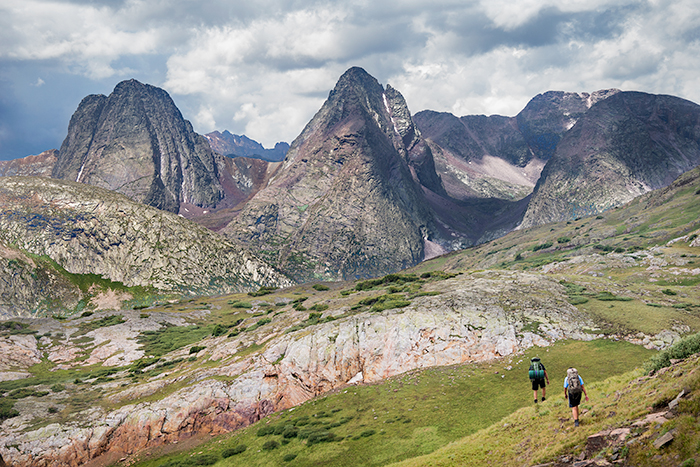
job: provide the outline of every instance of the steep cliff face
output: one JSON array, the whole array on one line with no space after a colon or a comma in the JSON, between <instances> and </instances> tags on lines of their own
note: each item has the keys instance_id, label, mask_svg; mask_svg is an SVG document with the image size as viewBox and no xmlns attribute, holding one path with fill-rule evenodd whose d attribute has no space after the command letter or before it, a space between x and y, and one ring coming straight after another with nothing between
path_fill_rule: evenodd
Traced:
<instances>
[{"instance_id":1,"label":"steep cliff face","mask_svg":"<svg viewBox=\"0 0 700 467\"><path fill-rule=\"evenodd\" d=\"M50 177L58 155L58 151L54 149L43 152L37 155L33 155L18 159L6 161L0 161L0 176L35 176Z\"/></svg>"},{"instance_id":2,"label":"steep cliff face","mask_svg":"<svg viewBox=\"0 0 700 467\"><path fill-rule=\"evenodd\" d=\"M394 90L386 90L361 68L352 68L342 76L319 111L292 145L283 164L271 179L269 185L249 201L239 216L222 232L264 254L270 261L300 280L314 278L348 278L374 276L396 271L417 263L424 258L424 238L430 238L434 231L432 216L423 195L420 183L424 182L439 191L437 176L428 174L432 155L424 151L411 159L417 136L403 98Z\"/></svg>"},{"instance_id":3,"label":"steep cliff face","mask_svg":"<svg viewBox=\"0 0 700 467\"><path fill-rule=\"evenodd\" d=\"M12 263L11 254L47 257L71 274L93 274L129 286L147 286L158 290L186 293L217 293L248 290L263 285L279 286L290 285L290 281L250 254L215 234L179 216L134 202L122 195L87 185L44 178L4 177L0 179L0 241L18 251L8 253L0 265L6 268L16 266L17 273L5 277L19 282L11 284L11 289L36 286L24 279L39 269L21 255ZM50 301L62 288L60 280L53 291L51 287L35 289L35 293ZM31 300L23 305L21 296L10 301L32 313ZM73 292L60 295L68 298L75 295L74 288L67 287Z\"/></svg>"},{"instance_id":4,"label":"steep cliff face","mask_svg":"<svg viewBox=\"0 0 700 467\"><path fill-rule=\"evenodd\" d=\"M678 176L700 164L700 105L675 97L634 92L620 92L594 105L566 134L559 143L555 153L547 164L535 189L522 223L522 227L569 219L601 212L629 201L640 194L669 185Z\"/></svg>"},{"instance_id":5,"label":"steep cliff face","mask_svg":"<svg viewBox=\"0 0 700 467\"><path fill-rule=\"evenodd\" d=\"M181 203L180 214L189 219L214 231L218 232L232 221L250 199L266 186L271 176L281 163L273 163L260 159L244 157L227 157L216 153L215 157L219 179L223 191L224 197L214 209L204 208L186 203Z\"/></svg>"},{"instance_id":6,"label":"steep cliff face","mask_svg":"<svg viewBox=\"0 0 700 467\"><path fill-rule=\"evenodd\" d=\"M118 84L110 96L92 95L84 98L71 119L67 136L62 145L51 175L55 178L85 183L120 192L137 201L172 212L178 212L182 202L200 206L215 206L223 196L213 153L206 139L194 132L190 123L184 119L167 93L163 90L131 79Z\"/></svg>"}]
</instances>

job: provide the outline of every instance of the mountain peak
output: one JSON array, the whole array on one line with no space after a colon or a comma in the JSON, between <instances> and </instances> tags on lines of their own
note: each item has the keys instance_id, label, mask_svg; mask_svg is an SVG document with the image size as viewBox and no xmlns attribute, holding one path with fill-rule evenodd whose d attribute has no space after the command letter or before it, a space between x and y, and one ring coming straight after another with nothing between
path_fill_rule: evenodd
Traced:
<instances>
[{"instance_id":1,"label":"mountain peak","mask_svg":"<svg viewBox=\"0 0 700 467\"><path fill-rule=\"evenodd\" d=\"M353 67L342 75L327 100L292 145L282 166L272 178L268 186L247 203L243 211L225 230L227 234L261 252L272 262L299 280L318 278L349 278L382 275L416 264L424 258L424 240L434 230L433 221L421 188L421 174L432 167L424 151L416 159L421 167L413 166L403 139L413 141L413 124L403 99L397 91L390 91L389 99L379 82L360 67Z\"/></svg>"},{"instance_id":2,"label":"mountain peak","mask_svg":"<svg viewBox=\"0 0 700 467\"><path fill-rule=\"evenodd\" d=\"M52 173L52 177L95 185L122 193L137 201L172 212L177 212L183 202L201 206L213 206L222 198L223 192L218 180L214 156L205 139L194 132L190 123L185 120L166 91L131 79L118 83L110 96L92 95L83 99L71 119L67 136L62 145Z\"/></svg>"}]
</instances>

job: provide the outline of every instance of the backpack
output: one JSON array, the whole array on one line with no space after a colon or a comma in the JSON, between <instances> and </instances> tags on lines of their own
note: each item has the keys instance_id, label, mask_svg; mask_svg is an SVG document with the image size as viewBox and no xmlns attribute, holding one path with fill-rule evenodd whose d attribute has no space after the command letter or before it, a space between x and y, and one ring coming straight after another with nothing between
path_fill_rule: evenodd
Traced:
<instances>
[{"instance_id":1,"label":"backpack","mask_svg":"<svg viewBox=\"0 0 700 467\"><path fill-rule=\"evenodd\" d=\"M543 366L540 361L539 357L534 357L531 362L528 373L531 381L545 379L545 372Z\"/></svg>"},{"instance_id":2,"label":"backpack","mask_svg":"<svg viewBox=\"0 0 700 467\"><path fill-rule=\"evenodd\" d=\"M567 371L567 389L569 395L578 395L582 393L582 388L578 373L575 368L569 368Z\"/></svg>"}]
</instances>

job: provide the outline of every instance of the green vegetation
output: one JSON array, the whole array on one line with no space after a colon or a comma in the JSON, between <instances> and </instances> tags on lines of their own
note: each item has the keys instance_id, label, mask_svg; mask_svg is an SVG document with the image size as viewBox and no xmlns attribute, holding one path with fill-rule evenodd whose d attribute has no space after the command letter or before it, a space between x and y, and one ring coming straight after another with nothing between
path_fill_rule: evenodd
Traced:
<instances>
[{"instance_id":1,"label":"green vegetation","mask_svg":"<svg viewBox=\"0 0 700 467\"><path fill-rule=\"evenodd\" d=\"M385 294L378 296L365 298L359 301L360 306L361 305L371 306L370 311L375 312L383 311L389 309L400 308L408 306L411 302L405 299L404 295L396 294Z\"/></svg>"},{"instance_id":2,"label":"green vegetation","mask_svg":"<svg viewBox=\"0 0 700 467\"><path fill-rule=\"evenodd\" d=\"M277 290L279 288L275 287L266 286L262 286L255 292L248 292L248 295L255 297L271 294Z\"/></svg>"},{"instance_id":3,"label":"green vegetation","mask_svg":"<svg viewBox=\"0 0 700 467\"><path fill-rule=\"evenodd\" d=\"M420 280L415 274L390 274L381 278L368 280L359 282L354 286L357 291L369 290L375 287L390 284L401 284L409 282L414 282Z\"/></svg>"},{"instance_id":4,"label":"green vegetation","mask_svg":"<svg viewBox=\"0 0 700 467\"><path fill-rule=\"evenodd\" d=\"M524 355L513 356L492 364L460 365L409 372L389 379L380 384L355 386L308 402L291 410L273 414L246 429L222 436L191 451L171 455L155 460L144 460L136 465L153 467L174 465L196 453L207 453L224 459L235 456L229 465L264 466L282 464L287 456L295 456L292 465L305 466L321 465L338 466L377 466L425 454L487 428L513 412L532 405L527 371L530 356L539 354L545 362L553 384L548 395L553 399L561 399L559 385L567 367L576 364L588 386L622 373L643 363L653 352L625 342L598 340L590 342L571 341L558 343L546 348L534 348ZM564 419L567 410L560 401ZM552 414L552 419L558 424L558 419Z\"/></svg>"},{"instance_id":5,"label":"green vegetation","mask_svg":"<svg viewBox=\"0 0 700 467\"><path fill-rule=\"evenodd\" d=\"M329 287L323 284L315 284L311 287L314 289L318 291L326 291L330 289Z\"/></svg>"},{"instance_id":6,"label":"green vegetation","mask_svg":"<svg viewBox=\"0 0 700 467\"><path fill-rule=\"evenodd\" d=\"M159 357L167 353L194 343L212 334L214 327L209 325L205 326L196 325L188 326L177 326L166 324L165 326L155 331L143 331L137 341L142 344L146 355Z\"/></svg>"},{"instance_id":7,"label":"green vegetation","mask_svg":"<svg viewBox=\"0 0 700 467\"><path fill-rule=\"evenodd\" d=\"M599 293L594 297L598 300L603 301L632 301L632 298L627 297L623 297L617 296L608 291L604 291Z\"/></svg>"},{"instance_id":8,"label":"green vegetation","mask_svg":"<svg viewBox=\"0 0 700 467\"><path fill-rule=\"evenodd\" d=\"M7 419L15 417L19 415L18 411L14 409L14 400L7 398L0 398L0 423Z\"/></svg>"},{"instance_id":9,"label":"green vegetation","mask_svg":"<svg viewBox=\"0 0 700 467\"><path fill-rule=\"evenodd\" d=\"M8 321L0 322L0 335L23 335L36 334L36 331L31 330L28 324L10 320Z\"/></svg>"},{"instance_id":10,"label":"green vegetation","mask_svg":"<svg viewBox=\"0 0 700 467\"><path fill-rule=\"evenodd\" d=\"M700 352L700 333L696 333L685 337L668 348L653 356L649 362L645 366L646 371L657 371L663 368L670 366L672 359L684 359L692 355Z\"/></svg>"},{"instance_id":11,"label":"green vegetation","mask_svg":"<svg viewBox=\"0 0 700 467\"><path fill-rule=\"evenodd\" d=\"M446 467L455 467L463 465L497 465L510 467L554 463L562 456L574 458L587 451L587 437L595 433L619 427L632 429L627 439L617 445L586 453L598 465L612 465L616 458L624 465L646 467L684 465L694 465L700 456L700 375L692 370L700 363L696 356L673 372L659 377L647 378L637 371L591 384L587 383L590 402L582 404L581 427L574 429L571 423L571 412L564 400L559 398L522 409L484 430L459 440L428 455L414 458L392 465L394 467L414 467L428 465ZM681 400L672 419L661 424L653 423L637 427L630 426L633 421L642 419L651 411L664 407L679 394L679 387L692 392ZM654 441L667 432L673 432L673 442L662 448L654 448Z\"/></svg>"},{"instance_id":12,"label":"green vegetation","mask_svg":"<svg viewBox=\"0 0 700 467\"><path fill-rule=\"evenodd\" d=\"M98 328L107 327L115 325L124 323L125 321L122 315L111 315L98 319L98 320L86 322L79 325L78 332L73 335L75 336L79 336L87 333Z\"/></svg>"},{"instance_id":13,"label":"green vegetation","mask_svg":"<svg viewBox=\"0 0 700 467\"><path fill-rule=\"evenodd\" d=\"M537 245L532 248L533 253L534 252L552 247L553 246L553 242L550 241Z\"/></svg>"}]
</instances>

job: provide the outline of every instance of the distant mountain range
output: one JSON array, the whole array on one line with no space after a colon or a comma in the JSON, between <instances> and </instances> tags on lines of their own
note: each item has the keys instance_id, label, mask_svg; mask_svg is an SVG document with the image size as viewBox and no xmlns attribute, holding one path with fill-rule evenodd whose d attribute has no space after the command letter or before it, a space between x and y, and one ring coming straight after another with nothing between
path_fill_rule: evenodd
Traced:
<instances>
[{"instance_id":1,"label":"distant mountain range","mask_svg":"<svg viewBox=\"0 0 700 467\"><path fill-rule=\"evenodd\" d=\"M222 132L215 131L205 135L210 144L211 148L218 153L230 157L246 157L264 160L271 162L278 162L284 159L289 148L289 144L285 142L278 142L273 149L266 149L259 143L251 139L244 135L235 135L226 130Z\"/></svg>"},{"instance_id":2,"label":"distant mountain range","mask_svg":"<svg viewBox=\"0 0 700 467\"><path fill-rule=\"evenodd\" d=\"M413 116L399 90L383 86L363 69L355 67L343 74L322 107L288 149L284 142L269 151L247 137L216 131L204 137L195 133L165 91L133 80L119 83L110 96L88 96L80 103L60 150L0 164L0 175L40 175L87 183L119 192L136 201L187 217L249 248L296 281L350 279L377 276L406 268L434 256L491 240L513 230L603 212L650 190L666 186L682 173L700 164L700 106L683 99L610 89L589 94L551 91L535 96L516 117L474 115L461 117L425 110Z\"/></svg>"}]
</instances>

